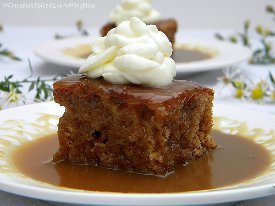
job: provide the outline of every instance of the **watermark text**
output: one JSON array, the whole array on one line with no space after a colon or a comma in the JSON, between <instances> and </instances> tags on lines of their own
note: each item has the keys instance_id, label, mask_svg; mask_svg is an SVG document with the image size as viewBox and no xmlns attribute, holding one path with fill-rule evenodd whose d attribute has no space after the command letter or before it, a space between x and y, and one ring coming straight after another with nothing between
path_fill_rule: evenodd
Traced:
<instances>
[{"instance_id":1,"label":"watermark text","mask_svg":"<svg viewBox=\"0 0 275 206\"><path fill-rule=\"evenodd\" d=\"M96 7L95 3L89 2L80 2L62 3L54 3L56 2L48 3L39 3L41 2L33 3L21 3L9 2L5 2L7 3L2 3L2 7L9 9L82 9L93 9Z\"/></svg>"}]
</instances>

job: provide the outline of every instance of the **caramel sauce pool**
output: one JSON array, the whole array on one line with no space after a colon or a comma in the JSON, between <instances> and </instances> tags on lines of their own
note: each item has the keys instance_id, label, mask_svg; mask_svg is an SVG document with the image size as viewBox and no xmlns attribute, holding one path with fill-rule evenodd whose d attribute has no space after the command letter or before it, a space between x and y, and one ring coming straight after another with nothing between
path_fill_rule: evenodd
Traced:
<instances>
[{"instance_id":1,"label":"caramel sauce pool","mask_svg":"<svg viewBox=\"0 0 275 206\"><path fill-rule=\"evenodd\" d=\"M202 51L199 49L193 49L182 47L178 47L180 48L175 48L173 54L172 58L174 59L176 63L182 63L191 62L200 61L212 58L214 56L206 51ZM75 47L63 49L63 53L67 55L72 56L78 58L82 58L86 59L91 53L92 48L91 45L85 44L81 44L76 46Z\"/></svg>"},{"instance_id":2,"label":"caramel sauce pool","mask_svg":"<svg viewBox=\"0 0 275 206\"><path fill-rule=\"evenodd\" d=\"M11 161L18 170L27 176L37 180L59 186L94 191L124 192L127 193L168 193L210 189L227 186L246 181L255 177L265 171L271 165L271 156L265 148L248 139L238 136L224 134L218 131L213 131L216 142L219 146L218 148L205 154L204 156L191 162L185 166L181 166L173 173L166 177L159 177L147 175L143 175L130 172L106 169L92 166L75 165L68 162L62 162L54 165L51 161L52 156L58 148L58 144L57 135L47 136L22 145L16 149L12 155Z\"/></svg>"},{"instance_id":3,"label":"caramel sauce pool","mask_svg":"<svg viewBox=\"0 0 275 206\"><path fill-rule=\"evenodd\" d=\"M176 63L180 63L195 62L209 59L213 57L213 55L212 55L206 51L202 51L198 49L190 49L186 48L182 47L184 48L176 48L174 49L172 57Z\"/></svg>"}]
</instances>

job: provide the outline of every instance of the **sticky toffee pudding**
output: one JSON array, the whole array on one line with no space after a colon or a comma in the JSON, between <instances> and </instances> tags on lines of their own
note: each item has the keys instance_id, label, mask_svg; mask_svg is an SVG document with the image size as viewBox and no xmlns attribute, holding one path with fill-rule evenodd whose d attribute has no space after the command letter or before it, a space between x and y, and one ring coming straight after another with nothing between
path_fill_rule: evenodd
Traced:
<instances>
[{"instance_id":1,"label":"sticky toffee pudding","mask_svg":"<svg viewBox=\"0 0 275 206\"><path fill-rule=\"evenodd\" d=\"M66 108L65 114L60 118L58 126L58 135L60 147L58 151L54 156L54 161L69 161L80 164L89 164L144 173L159 175L164 175L175 170L176 166L184 164L202 155L208 150L217 147L210 133L213 124L212 113L213 90L192 82L181 80L175 80L168 87L160 88L151 88L130 84L126 85L108 83L103 78L92 79L79 75L60 80L54 83L54 95L55 101Z\"/></svg>"}]
</instances>

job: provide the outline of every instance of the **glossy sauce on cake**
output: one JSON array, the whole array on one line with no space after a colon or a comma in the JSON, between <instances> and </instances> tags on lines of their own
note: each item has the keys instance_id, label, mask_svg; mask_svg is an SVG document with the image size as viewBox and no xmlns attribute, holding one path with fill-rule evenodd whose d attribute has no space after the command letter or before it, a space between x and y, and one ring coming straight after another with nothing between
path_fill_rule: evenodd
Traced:
<instances>
[{"instance_id":1,"label":"glossy sauce on cake","mask_svg":"<svg viewBox=\"0 0 275 206\"><path fill-rule=\"evenodd\" d=\"M190 81L182 80L173 80L172 84L166 87L160 88L154 88L146 87L141 85L127 84L122 85L120 84L112 84L105 81L101 78L95 79L91 79L84 76L86 75L74 75L69 77L68 77L55 83L55 89L58 90L65 90L63 91L74 89L78 87L87 89L87 91L94 92L96 88L97 88L111 95L115 95L118 97L125 98L123 99L128 100L132 98L136 98L144 100L147 103L155 104L158 103L163 103L169 100L175 100L172 98L177 98L181 96L184 91L196 89L205 91L211 93L211 90L196 83Z\"/></svg>"},{"instance_id":2,"label":"glossy sauce on cake","mask_svg":"<svg viewBox=\"0 0 275 206\"><path fill-rule=\"evenodd\" d=\"M234 135L227 135L214 130L213 135L218 145L217 149L210 151L200 158L191 162L185 166L179 166L175 172L165 177L160 177L129 172L85 165L77 165L66 161L55 164L51 162L52 156L58 147L57 135L52 135L38 139L21 146L13 153L11 161L16 168L25 175L37 180L58 186L93 191L113 192L136 193L168 193L190 191L220 188L247 181L255 177L263 172L270 166L271 162L270 154L260 145L249 139Z\"/></svg>"}]
</instances>

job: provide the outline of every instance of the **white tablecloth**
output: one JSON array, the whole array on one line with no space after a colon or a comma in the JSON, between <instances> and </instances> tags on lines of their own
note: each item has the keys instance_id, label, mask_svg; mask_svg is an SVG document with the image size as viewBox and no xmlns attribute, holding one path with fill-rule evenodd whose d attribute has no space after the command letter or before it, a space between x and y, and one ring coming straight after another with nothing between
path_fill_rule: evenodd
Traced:
<instances>
[{"instance_id":1,"label":"white tablecloth","mask_svg":"<svg viewBox=\"0 0 275 206\"><path fill-rule=\"evenodd\" d=\"M19 80L29 76L29 68L27 58L31 60L34 72L33 78L40 76L44 78L52 77L58 75L64 75L71 71L77 72L77 69L68 68L51 64L40 59L33 54L32 49L37 45L43 42L53 40L55 33L66 34L75 32L75 28L33 27L12 27L6 26L4 32L0 32L0 43L16 53L20 57L24 60L20 62L0 59L0 80L3 80L3 77L8 75L13 74L15 78ZM236 100L230 95L217 91L215 101L220 103L234 105L248 109L259 111L271 114L275 114L275 105L270 105L258 104L254 102L250 102L243 100ZM11 206L42 206L51 205L52 203L21 197L3 192L0 192L0 205ZM186 79L198 82L205 85L217 88L216 82L218 77L222 75L222 70L215 70L215 71L193 74L194 75L177 74L177 79ZM275 73L275 65L265 66L251 66L244 63L238 66L243 70L241 71L251 79L258 80L267 76L269 70ZM235 204L237 206L261 206L263 205L268 206L275 205L275 196L268 197L254 200L245 201ZM196 37L203 38L213 38L214 31L198 31L188 31L177 34L180 36ZM97 29L91 29L89 33L97 33Z\"/></svg>"}]
</instances>

